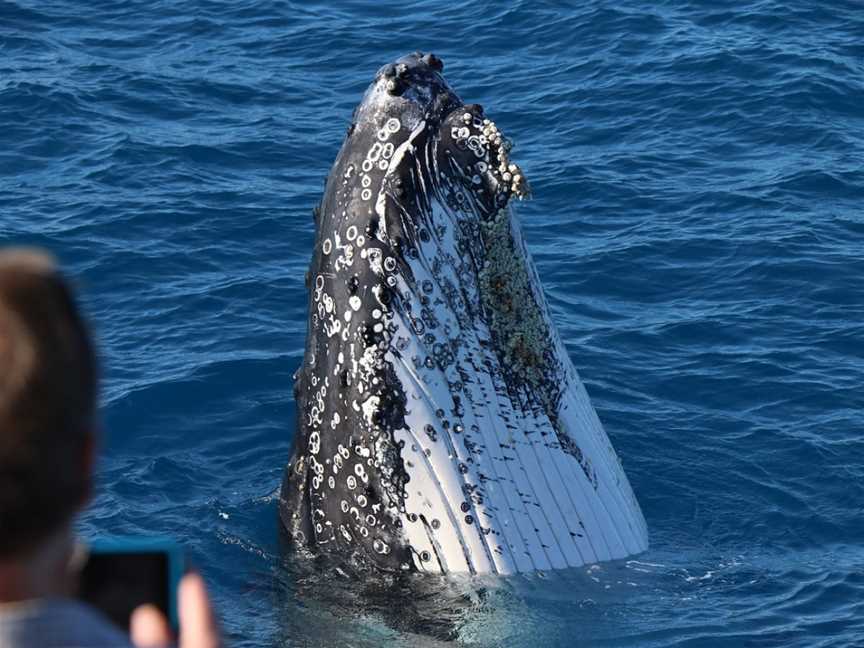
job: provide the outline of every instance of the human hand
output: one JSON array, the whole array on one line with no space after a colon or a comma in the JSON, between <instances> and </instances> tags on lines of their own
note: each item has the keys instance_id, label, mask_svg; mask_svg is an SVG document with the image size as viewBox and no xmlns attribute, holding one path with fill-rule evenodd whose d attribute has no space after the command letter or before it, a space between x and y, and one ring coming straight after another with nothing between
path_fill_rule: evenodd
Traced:
<instances>
[{"instance_id":1,"label":"human hand","mask_svg":"<svg viewBox=\"0 0 864 648\"><path fill-rule=\"evenodd\" d=\"M178 610L180 626L180 635L179 648L220 648L221 644L217 622L210 603L203 578L198 573L192 572L183 577L179 585L178 598ZM174 639L165 616L154 605L142 605L133 612L130 624L130 634L132 642L137 648L163 648L172 645Z\"/></svg>"}]
</instances>

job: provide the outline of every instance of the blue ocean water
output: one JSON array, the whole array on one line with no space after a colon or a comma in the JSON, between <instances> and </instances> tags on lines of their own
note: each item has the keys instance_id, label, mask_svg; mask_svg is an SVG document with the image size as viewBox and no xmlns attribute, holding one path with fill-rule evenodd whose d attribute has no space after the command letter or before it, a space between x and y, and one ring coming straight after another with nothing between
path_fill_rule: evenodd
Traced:
<instances>
[{"instance_id":1,"label":"blue ocean water","mask_svg":"<svg viewBox=\"0 0 864 648\"><path fill-rule=\"evenodd\" d=\"M534 199L517 207L555 318L642 504L652 537L650 552L619 564L482 583L486 595L458 612L462 643L473 646L863 646L864 638L864 10L860 1L640 2L403 2L396 6L361 2L0 1L0 243L33 244L53 249L74 279L102 347L105 437L97 497L80 524L82 535L166 533L183 540L208 579L232 646L316 646L437 645L435 640L392 628L375 610L327 604L286 578L278 545L275 497L293 433L292 373L301 361L307 309L303 279L313 240L312 212L358 99L380 65L417 48L443 57L446 77L465 101L480 103L517 145L513 153L533 185ZM453 580L455 591L474 592L482 584Z\"/></svg>"}]
</instances>

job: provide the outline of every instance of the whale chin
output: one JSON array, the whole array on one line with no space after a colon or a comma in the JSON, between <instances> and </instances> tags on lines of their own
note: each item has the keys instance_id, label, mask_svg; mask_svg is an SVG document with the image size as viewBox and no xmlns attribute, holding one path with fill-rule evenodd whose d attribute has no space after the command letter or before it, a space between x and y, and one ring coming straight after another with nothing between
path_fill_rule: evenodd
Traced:
<instances>
[{"instance_id":1,"label":"whale chin","mask_svg":"<svg viewBox=\"0 0 864 648\"><path fill-rule=\"evenodd\" d=\"M510 203L529 194L524 174L510 158L510 143L478 105L465 105L443 80L440 59L417 52L382 68L366 93L331 172L316 219L316 245L308 277L309 319L304 361L296 376L297 422L294 453L282 483L280 515L294 546L319 555L333 555L364 570L505 573L566 568L633 555L648 548L645 522L623 470L551 320L537 274Z\"/></svg>"}]
</instances>

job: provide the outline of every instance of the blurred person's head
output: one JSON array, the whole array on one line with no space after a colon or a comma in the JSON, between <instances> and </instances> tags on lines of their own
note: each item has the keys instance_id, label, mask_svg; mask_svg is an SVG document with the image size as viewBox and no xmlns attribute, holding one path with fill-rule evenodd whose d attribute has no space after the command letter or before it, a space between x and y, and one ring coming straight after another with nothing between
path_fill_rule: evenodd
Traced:
<instances>
[{"instance_id":1,"label":"blurred person's head","mask_svg":"<svg viewBox=\"0 0 864 648\"><path fill-rule=\"evenodd\" d=\"M96 357L88 329L79 313L71 291L49 255L36 250L0 249L0 604L69 594L75 586L70 560L74 544L73 519L89 500L92 484L98 382ZM177 594L181 627L180 647L215 648L220 645L219 632L202 578L194 572L183 577ZM156 607L146 603L135 610L130 621L133 641L139 646L174 645L168 621ZM5 635L0 632L0 644L5 645Z\"/></svg>"},{"instance_id":2,"label":"blurred person's head","mask_svg":"<svg viewBox=\"0 0 864 648\"><path fill-rule=\"evenodd\" d=\"M90 496L97 387L97 369L93 345L70 290L50 256L35 250L0 250L0 563L24 560L68 530L75 515L86 503Z\"/></svg>"}]
</instances>

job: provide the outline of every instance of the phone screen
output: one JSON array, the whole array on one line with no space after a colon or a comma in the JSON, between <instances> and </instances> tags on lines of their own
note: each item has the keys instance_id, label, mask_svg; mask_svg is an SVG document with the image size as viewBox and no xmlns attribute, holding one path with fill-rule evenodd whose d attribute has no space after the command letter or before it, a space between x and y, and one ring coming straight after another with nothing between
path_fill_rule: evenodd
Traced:
<instances>
[{"instance_id":1,"label":"phone screen","mask_svg":"<svg viewBox=\"0 0 864 648\"><path fill-rule=\"evenodd\" d=\"M176 632L177 627L176 604L176 591L183 568L181 554L173 543L128 539L96 543L90 547L87 559L80 573L78 588L79 599L99 609L121 628L128 631L131 614L139 605L154 604L166 617Z\"/></svg>"}]
</instances>

